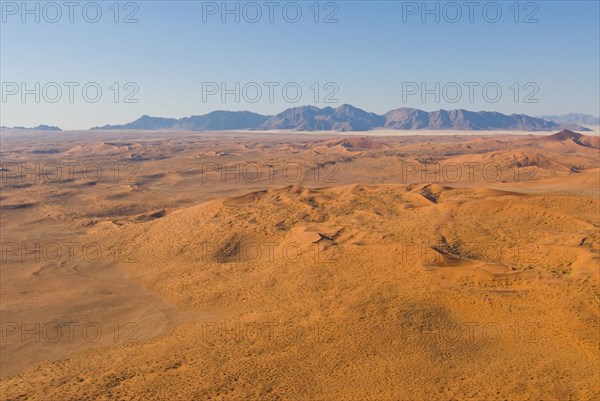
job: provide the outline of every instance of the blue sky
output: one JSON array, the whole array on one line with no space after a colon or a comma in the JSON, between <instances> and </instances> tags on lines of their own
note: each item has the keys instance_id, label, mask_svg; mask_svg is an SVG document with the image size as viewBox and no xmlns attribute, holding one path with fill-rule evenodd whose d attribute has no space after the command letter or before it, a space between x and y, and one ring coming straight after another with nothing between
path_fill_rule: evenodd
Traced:
<instances>
[{"instance_id":1,"label":"blue sky","mask_svg":"<svg viewBox=\"0 0 600 401\"><path fill-rule=\"evenodd\" d=\"M69 10L59 1L61 16L46 2L38 2L40 22L36 22L36 1L26 4L34 13L25 14L20 2L2 2L1 46L2 126L53 124L66 129L83 129L102 124L128 122L144 114L177 118L219 109L248 110L271 115L289 107L312 104L322 107L348 103L379 114L401 106L429 110L462 108L537 115L576 112L600 114L599 1L473 2L472 22L465 2L427 2L428 14L423 2L383 1L325 1L273 2L273 19L270 23L268 2L227 2L227 8L240 11L222 16L222 2L180 1L143 1L118 3L119 15L115 15L114 2L78 2L73 11L73 22L69 22ZM74 82L72 103L65 82ZM96 4L103 13L94 24ZM220 84L231 91L223 100ZM139 22L123 23L128 14ZM21 91L26 88L32 92L23 99ZM87 101L81 90L88 83ZM234 97L239 82L239 103ZM95 96L96 87L101 89L103 94ZM273 88L273 98L269 99L269 87ZM34 91L41 95L38 104ZM296 18L298 8L303 14Z\"/></svg>"}]
</instances>

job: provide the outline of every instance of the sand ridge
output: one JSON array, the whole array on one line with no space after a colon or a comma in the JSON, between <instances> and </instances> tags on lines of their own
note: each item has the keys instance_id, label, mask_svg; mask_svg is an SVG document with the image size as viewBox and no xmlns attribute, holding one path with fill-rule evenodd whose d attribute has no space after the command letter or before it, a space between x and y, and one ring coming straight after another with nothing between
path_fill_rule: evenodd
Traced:
<instances>
[{"instance_id":1,"label":"sand ridge","mask_svg":"<svg viewBox=\"0 0 600 401\"><path fill-rule=\"evenodd\" d=\"M16 335L3 345L1 399L64 400L160 399L363 400L589 400L599 395L598 312L600 240L599 160L596 150L566 138L362 138L346 143L338 138L257 136L234 133L217 137L197 133L165 140L160 134L126 139L129 148L139 145L137 171L125 181L112 176L34 183L10 179L2 182L3 238L14 242L49 241L48 234L60 245L72 240L98 244L108 252L121 251L119 259L108 263L19 261L15 254L2 269L2 322L54 320L53 310L67 314L69 303L81 321L135 322L140 330L136 342L63 343L21 342ZM93 143L116 143L107 132L104 138L79 137L83 152L80 161L113 167L115 162L132 163L127 153L107 154ZM479 166L495 162L502 169L502 179L488 180L482 173L454 182L431 168L472 162ZM45 288L49 294L39 306L16 294L25 282L35 294ZM24 144L9 142L2 154L20 161ZM37 153L40 162L64 161L65 153ZM72 144L39 142L38 148L73 149ZM514 170L533 169L535 179L515 179ZM249 173L260 163L266 166L260 179ZM19 349L34 349L46 359L35 359ZM290 172L299 166L304 174L296 179ZM225 164L227 176L214 167ZM16 227L25 221L27 228L20 233ZM145 144L152 144L152 153L144 153ZM423 177L416 168L430 169Z\"/></svg>"}]
</instances>

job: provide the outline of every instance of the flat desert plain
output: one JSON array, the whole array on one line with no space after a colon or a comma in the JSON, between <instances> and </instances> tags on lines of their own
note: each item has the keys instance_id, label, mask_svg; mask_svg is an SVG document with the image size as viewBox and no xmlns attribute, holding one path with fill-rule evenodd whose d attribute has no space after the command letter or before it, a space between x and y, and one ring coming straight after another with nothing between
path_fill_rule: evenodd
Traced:
<instances>
[{"instance_id":1,"label":"flat desert plain","mask_svg":"<svg viewBox=\"0 0 600 401\"><path fill-rule=\"evenodd\" d=\"M494 133L430 135L422 131L393 136L321 133L76 131L52 133L2 132L1 226L1 400L167 400L446 401L588 401L600 399L599 309L600 217L600 137L566 131L541 135Z\"/></svg>"}]
</instances>

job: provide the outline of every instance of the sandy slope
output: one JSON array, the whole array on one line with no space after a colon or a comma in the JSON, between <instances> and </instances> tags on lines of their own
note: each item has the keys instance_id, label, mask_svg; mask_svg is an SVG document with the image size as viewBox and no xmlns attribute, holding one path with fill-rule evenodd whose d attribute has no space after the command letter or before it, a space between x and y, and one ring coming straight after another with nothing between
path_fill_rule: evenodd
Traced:
<instances>
[{"instance_id":1,"label":"sandy slope","mask_svg":"<svg viewBox=\"0 0 600 401\"><path fill-rule=\"evenodd\" d=\"M583 144L559 154L548 148L571 140L557 137L546 141L528 138L438 139L422 150L418 140L388 138L379 145L364 139L343 143L336 139L235 138L210 147L201 135L155 146L132 183L99 181L91 187L85 180L23 187L10 183L3 189L3 235L19 241L35 233L42 238L53 221L57 228L48 232L61 242L74 238L112 251L126 244L126 258L106 265L84 263L41 266L12 259L2 270L2 312L14 321L54 320L58 314L77 316L81 321L134 322L140 327L135 342L65 343L22 343L13 339L2 344L2 399L59 400L255 400L594 400L600 395L599 342L600 184L597 157ZM224 156L240 162L286 159L308 167L311 160L326 165L340 165L335 183L314 182L312 173L298 182L240 180L234 183L199 178L206 174L193 160L208 149L216 153L200 156L213 162L219 153L237 152L241 156ZM443 163L494 161L510 171L519 163L534 161L537 180L516 180L506 173L504 181L487 182L481 177L456 183L420 181L418 175L404 180L402 163L412 163L428 155ZM16 228L24 221L29 225L22 232ZM85 157L103 161L105 154ZM168 164L155 156L168 155ZM19 297L20 290L34 295Z\"/></svg>"}]
</instances>

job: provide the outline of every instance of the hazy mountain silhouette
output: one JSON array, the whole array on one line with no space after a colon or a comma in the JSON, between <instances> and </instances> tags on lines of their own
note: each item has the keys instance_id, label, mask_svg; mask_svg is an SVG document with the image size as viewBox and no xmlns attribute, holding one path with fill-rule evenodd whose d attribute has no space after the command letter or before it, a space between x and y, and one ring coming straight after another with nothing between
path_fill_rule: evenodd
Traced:
<instances>
[{"instance_id":1,"label":"hazy mountain silhouette","mask_svg":"<svg viewBox=\"0 0 600 401\"><path fill-rule=\"evenodd\" d=\"M58 127L54 126L51 126L43 124L35 127L21 127L23 126L7 127L4 126L0 127L0 128L5 129L11 129L25 130L52 131L62 131L62 129Z\"/></svg>"},{"instance_id":2,"label":"hazy mountain silhouette","mask_svg":"<svg viewBox=\"0 0 600 401\"><path fill-rule=\"evenodd\" d=\"M587 114L575 113L568 113L570 114L558 115L546 115L538 117L546 120L555 122L559 124L567 124L600 125L600 118L592 115Z\"/></svg>"},{"instance_id":3,"label":"hazy mountain silhouette","mask_svg":"<svg viewBox=\"0 0 600 401\"><path fill-rule=\"evenodd\" d=\"M203 115L197 115L179 119L143 116L132 122L121 125L107 125L91 129L127 129L150 130L166 129L199 131L208 130L212 131L241 129L258 130L345 131L364 131L377 128L418 130L423 129L437 130L442 129L465 130L513 130L536 131L555 130L565 128L581 131L588 131L588 129L575 124L564 126L556 122L521 114L508 115L496 112L483 111L477 112L462 110L440 110L431 112L410 108L399 108L388 112L384 115L378 115L347 104L335 108L329 107L321 108L314 106L301 106L287 109L272 117L246 111L216 111Z\"/></svg>"},{"instance_id":4,"label":"hazy mountain silhouette","mask_svg":"<svg viewBox=\"0 0 600 401\"><path fill-rule=\"evenodd\" d=\"M267 120L267 117L259 114L246 111L215 111L205 115L193 116L180 119L172 127L176 129L189 130L222 130L245 129L259 126Z\"/></svg>"},{"instance_id":5,"label":"hazy mountain silhouette","mask_svg":"<svg viewBox=\"0 0 600 401\"><path fill-rule=\"evenodd\" d=\"M391 111L385 114L386 120L385 127L395 129L437 129L472 130L524 130L529 131L552 130L560 128L558 124L538 118L532 117L522 114L515 114L507 115L496 112L489 112L485 111L475 112L460 109L458 110L441 110L430 112L429 113L421 110L408 108L401 108Z\"/></svg>"},{"instance_id":6,"label":"hazy mountain silhouette","mask_svg":"<svg viewBox=\"0 0 600 401\"><path fill-rule=\"evenodd\" d=\"M91 129L132 129L149 130L164 129L168 129L178 122L178 120L173 118L152 117L147 115L143 115L143 116L136 120L132 122L126 124L120 125L107 125L100 127L95 127Z\"/></svg>"},{"instance_id":7,"label":"hazy mountain silhouette","mask_svg":"<svg viewBox=\"0 0 600 401\"><path fill-rule=\"evenodd\" d=\"M214 111L205 115L196 115L179 119L170 118L152 117L145 115L134 121L123 125L107 125L100 127L95 127L91 129L140 129L145 130L168 129L191 130L221 130L244 129L249 129L258 127L266 121L267 117L259 114L246 111Z\"/></svg>"}]
</instances>

